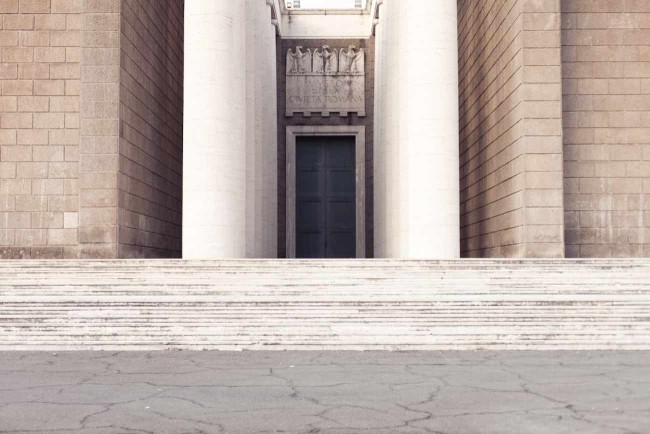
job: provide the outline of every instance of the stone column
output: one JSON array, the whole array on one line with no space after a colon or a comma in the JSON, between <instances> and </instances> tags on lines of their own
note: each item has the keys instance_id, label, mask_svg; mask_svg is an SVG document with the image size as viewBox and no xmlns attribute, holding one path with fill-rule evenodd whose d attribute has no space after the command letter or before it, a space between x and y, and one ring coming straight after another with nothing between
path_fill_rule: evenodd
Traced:
<instances>
[{"instance_id":1,"label":"stone column","mask_svg":"<svg viewBox=\"0 0 650 434\"><path fill-rule=\"evenodd\" d=\"M272 18L273 1L263 0L246 0L248 9L247 48L246 56L247 66L247 83L246 87L247 115L246 135L247 160L246 164L247 178L246 223L246 256L257 258L277 258L277 130L276 31Z\"/></svg>"},{"instance_id":2,"label":"stone column","mask_svg":"<svg viewBox=\"0 0 650 434\"><path fill-rule=\"evenodd\" d=\"M384 152L376 175L385 177L377 183L385 188L376 208L376 219L380 220L375 236L378 256L409 258L454 258L460 256L459 201L458 95L458 72L456 0L384 0L378 12L381 40L377 41L381 80L376 91L376 98L386 107L378 113L379 139L378 148Z\"/></svg>"},{"instance_id":3,"label":"stone column","mask_svg":"<svg viewBox=\"0 0 650 434\"><path fill-rule=\"evenodd\" d=\"M246 174L246 257L258 257L259 215L259 199L257 195L257 184L259 180L259 146L260 142L259 129L254 127L260 123L260 103L259 99L260 79L256 66L258 51L258 4L263 4L262 0L239 0L246 3L247 10L246 21L247 25L246 42Z\"/></svg>"},{"instance_id":4,"label":"stone column","mask_svg":"<svg viewBox=\"0 0 650 434\"><path fill-rule=\"evenodd\" d=\"M185 77L183 237L183 258L236 258L245 256L246 193L246 2L227 0L192 0L185 3Z\"/></svg>"},{"instance_id":5,"label":"stone column","mask_svg":"<svg viewBox=\"0 0 650 434\"><path fill-rule=\"evenodd\" d=\"M380 4L376 13L383 19L375 19L374 26L375 48L375 84L374 113L375 117L374 132L374 149L373 153L374 185L373 191L374 195L374 257L387 257L388 234L387 229L387 194L388 188L387 171L387 143L385 139L386 127L386 107L385 94L387 78L385 72L386 67L384 63L385 55L385 31L386 21L384 17L385 6Z\"/></svg>"},{"instance_id":6,"label":"stone column","mask_svg":"<svg viewBox=\"0 0 650 434\"><path fill-rule=\"evenodd\" d=\"M278 135L277 126L277 81L276 28L272 20L273 6L273 0L260 0L262 9L261 30L262 34L261 53L262 72L262 88L261 151L261 181L258 185L261 192L261 247L260 256L267 258L276 258L278 254L277 242L278 238L278 213L277 209L278 199L277 182L278 156L277 139Z\"/></svg>"}]
</instances>

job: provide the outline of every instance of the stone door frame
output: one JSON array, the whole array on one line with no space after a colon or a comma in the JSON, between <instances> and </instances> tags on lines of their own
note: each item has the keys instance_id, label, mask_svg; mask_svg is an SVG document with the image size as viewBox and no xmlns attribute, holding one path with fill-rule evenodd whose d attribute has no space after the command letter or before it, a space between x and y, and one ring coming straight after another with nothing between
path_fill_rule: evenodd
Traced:
<instances>
[{"instance_id":1,"label":"stone door frame","mask_svg":"<svg viewBox=\"0 0 650 434\"><path fill-rule=\"evenodd\" d=\"M286 126L286 246L287 258L296 258L296 224L295 220L296 206L296 145L298 137L311 136L351 136L355 138L355 143L356 225L356 258L366 258L366 205L365 194L366 190L365 167L365 126Z\"/></svg>"}]
</instances>

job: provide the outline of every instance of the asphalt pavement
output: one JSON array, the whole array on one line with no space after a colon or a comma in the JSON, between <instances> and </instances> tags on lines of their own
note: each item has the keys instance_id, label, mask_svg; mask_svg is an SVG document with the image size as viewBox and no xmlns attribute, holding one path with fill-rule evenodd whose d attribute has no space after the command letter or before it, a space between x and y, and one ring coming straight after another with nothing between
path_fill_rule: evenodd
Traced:
<instances>
[{"instance_id":1,"label":"asphalt pavement","mask_svg":"<svg viewBox=\"0 0 650 434\"><path fill-rule=\"evenodd\" d=\"M503 433L574 433L650 434L650 352L508 352L145 352L113 353L91 352L41 353L0 353L0 433L295 433L442 433L446 434Z\"/></svg>"}]
</instances>

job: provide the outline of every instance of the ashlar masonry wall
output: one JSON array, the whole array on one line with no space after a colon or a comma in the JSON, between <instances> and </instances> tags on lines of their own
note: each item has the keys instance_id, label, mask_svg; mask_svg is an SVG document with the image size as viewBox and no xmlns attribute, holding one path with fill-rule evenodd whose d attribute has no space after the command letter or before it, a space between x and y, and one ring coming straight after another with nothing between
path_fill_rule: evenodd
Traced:
<instances>
[{"instance_id":1,"label":"ashlar masonry wall","mask_svg":"<svg viewBox=\"0 0 650 434\"><path fill-rule=\"evenodd\" d=\"M1 22L0 39L1 60L0 67L1 94L0 99L0 258L53 258L74 257L78 256L79 190L79 162L81 28L82 27L81 0L1 0L0 5Z\"/></svg>"},{"instance_id":2,"label":"ashlar masonry wall","mask_svg":"<svg viewBox=\"0 0 650 434\"><path fill-rule=\"evenodd\" d=\"M0 258L78 258L159 257L180 256L181 220L183 45L183 0L140 1L120 0L1 0L2 27L0 34L0 241Z\"/></svg>"},{"instance_id":3,"label":"ashlar masonry wall","mask_svg":"<svg viewBox=\"0 0 650 434\"><path fill-rule=\"evenodd\" d=\"M461 248L464 257L561 257L564 253L562 202L562 156L560 26L560 0L488 0L482 1L458 0L460 109Z\"/></svg>"},{"instance_id":4,"label":"ashlar masonry wall","mask_svg":"<svg viewBox=\"0 0 650 434\"><path fill-rule=\"evenodd\" d=\"M182 224L183 58L184 0L121 0L120 130L118 240L120 257L181 257Z\"/></svg>"},{"instance_id":5,"label":"ashlar masonry wall","mask_svg":"<svg viewBox=\"0 0 650 434\"><path fill-rule=\"evenodd\" d=\"M80 164L81 208L80 249L82 257L179 257L181 249L181 219L183 72L183 0L142 1L108 0L99 2L83 2L82 125L82 156Z\"/></svg>"},{"instance_id":6,"label":"ashlar masonry wall","mask_svg":"<svg viewBox=\"0 0 650 434\"><path fill-rule=\"evenodd\" d=\"M118 143L119 91L120 39L119 35L120 23L120 0L105 0L103 1L80 1L83 16L81 37L82 53L81 112L81 140L79 169L80 175L79 183L80 189L79 256L85 258L117 258L117 220L119 153Z\"/></svg>"},{"instance_id":7,"label":"ashlar masonry wall","mask_svg":"<svg viewBox=\"0 0 650 434\"><path fill-rule=\"evenodd\" d=\"M564 147L566 251L567 257L623 257L650 256L650 2L644 0L628 1L602 1L562 0L562 30Z\"/></svg>"}]
</instances>

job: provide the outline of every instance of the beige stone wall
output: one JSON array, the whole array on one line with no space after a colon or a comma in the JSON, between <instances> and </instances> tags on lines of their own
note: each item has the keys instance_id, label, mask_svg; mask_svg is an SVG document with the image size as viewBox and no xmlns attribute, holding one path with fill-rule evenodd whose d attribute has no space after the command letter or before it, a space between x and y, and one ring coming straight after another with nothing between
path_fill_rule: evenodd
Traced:
<instances>
[{"instance_id":1,"label":"beige stone wall","mask_svg":"<svg viewBox=\"0 0 650 434\"><path fill-rule=\"evenodd\" d=\"M2 26L0 33L0 47L2 58L0 65L1 94L0 99L0 258L57 258L77 256L79 211L79 192L78 188L80 79L81 1L70 0L1 0L0 7Z\"/></svg>"},{"instance_id":2,"label":"beige stone wall","mask_svg":"<svg viewBox=\"0 0 650 434\"><path fill-rule=\"evenodd\" d=\"M650 255L650 5L648 1L527 0L458 0L460 107L461 243L464 256L558 256L581 257ZM0 258L127 257L179 256L181 248L183 39L183 0L0 0Z\"/></svg>"},{"instance_id":3,"label":"beige stone wall","mask_svg":"<svg viewBox=\"0 0 650 434\"><path fill-rule=\"evenodd\" d=\"M560 0L488 0L482 1L458 0L459 24L460 137L461 203L461 248L463 255L474 257L521 257L542 256L557 257L563 255L561 88L560 53Z\"/></svg>"},{"instance_id":4,"label":"beige stone wall","mask_svg":"<svg viewBox=\"0 0 650 434\"><path fill-rule=\"evenodd\" d=\"M183 2L179 0L157 1L104 0L100 1L63 0L1 0L0 5L1 18L0 45L2 60L0 68L0 258L60 258L67 257L104 258L146 256L180 256L181 238Z\"/></svg>"},{"instance_id":5,"label":"beige stone wall","mask_svg":"<svg viewBox=\"0 0 650 434\"><path fill-rule=\"evenodd\" d=\"M574 257L650 256L650 1L602 1L562 0L562 50L563 62L565 189L566 256Z\"/></svg>"},{"instance_id":6,"label":"beige stone wall","mask_svg":"<svg viewBox=\"0 0 650 434\"><path fill-rule=\"evenodd\" d=\"M119 194L119 257L177 257L181 256L183 103L183 30L184 8L182 0L121 0L121 46Z\"/></svg>"},{"instance_id":7,"label":"beige stone wall","mask_svg":"<svg viewBox=\"0 0 650 434\"><path fill-rule=\"evenodd\" d=\"M80 176L80 239L79 256L87 258L113 258L117 256L117 201L118 141L119 61L119 45L120 5L119 0L89 1L80 1L82 8L82 78L81 101L81 153L79 166Z\"/></svg>"}]
</instances>

